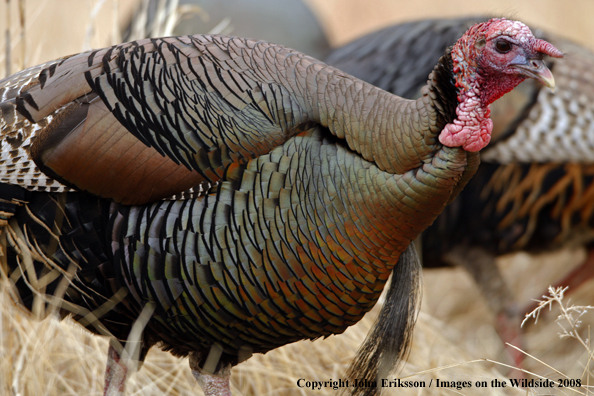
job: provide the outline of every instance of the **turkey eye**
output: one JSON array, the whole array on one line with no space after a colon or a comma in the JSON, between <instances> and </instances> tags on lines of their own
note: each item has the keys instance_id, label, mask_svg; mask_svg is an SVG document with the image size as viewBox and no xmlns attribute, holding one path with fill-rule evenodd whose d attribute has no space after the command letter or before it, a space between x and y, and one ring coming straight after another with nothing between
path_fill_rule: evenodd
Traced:
<instances>
[{"instance_id":1,"label":"turkey eye","mask_svg":"<svg viewBox=\"0 0 594 396\"><path fill-rule=\"evenodd\" d=\"M506 41L502 40L500 40L496 42L495 47L496 45L496 50L500 53L506 53L510 51L512 47L510 43Z\"/></svg>"}]
</instances>

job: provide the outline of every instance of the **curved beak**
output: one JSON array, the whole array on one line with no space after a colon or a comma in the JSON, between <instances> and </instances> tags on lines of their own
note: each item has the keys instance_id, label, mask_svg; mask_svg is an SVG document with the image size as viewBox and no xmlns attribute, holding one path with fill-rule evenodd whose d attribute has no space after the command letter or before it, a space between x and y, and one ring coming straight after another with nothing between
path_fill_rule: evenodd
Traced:
<instances>
[{"instance_id":1,"label":"curved beak","mask_svg":"<svg viewBox=\"0 0 594 396\"><path fill-rule=\"evenodd\" d=\"M528 59L525 63L512 65L516 68L520 70L522 75L539 81L549 88L554 92L555 88L555 81L552 73L545 64L544 60L540 59Z\"/></svg>"}]
</instances>

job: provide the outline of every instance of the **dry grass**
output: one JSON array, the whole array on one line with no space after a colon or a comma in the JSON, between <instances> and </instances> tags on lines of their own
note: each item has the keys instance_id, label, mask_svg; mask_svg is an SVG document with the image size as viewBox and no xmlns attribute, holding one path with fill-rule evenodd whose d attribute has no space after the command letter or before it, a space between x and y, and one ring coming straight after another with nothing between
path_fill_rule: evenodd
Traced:
<instances>
[{"instance_id":1,"label":"dry grass","mask_svg":"<svg viewBox=\"0 0 594 396\"><path fill-rule=\"evenodd\" d=\"M70 320L59 321L53 317L40 322L33 319L10 300L6 289L0 295L0 395L101 395L108 342L106 338L94 336ZM298 379L324 381L339 379L368 330L375 313L372 313L356 326L348 330L345 334L314 342L304 341L275 350L265 355L258 355L233 369L232 381L234 395L329 395L335 392L330 388L316 390L300 389L296 384ZM480 362L423 374L414 374L425 369L455 364L468 361L468 357L440 334L439 321L421 313L415 333L415 343L408 363L400 373L401 377L413 375L412 380L429 380L433 378L461 381L504 378L486 364ZM128 386L128 395L192 395L200 393L186 361L154 348L149 354L143 367L131 376ZM407 395L426 394L439 395L452 392L433 389L433 393L421 389L411 389L397 393ZM464 394L482 394L473 390Z\"/></svg>"},{"instance_id":2,"label":"dry grass","mask_svg":"<svg viewBox=\"0 0 594 396\"><path fill-rule=\"evenodd\" d=\"M567 296L551 296L547 293L540 299L547 303L539 310L540 316L536 324L533 318L524 323L522 345L516 345L531 355L526 357L522 367L528 372L549 378L555 381L562 378L581 379L584 384L594 384L590 377L592 368L591 364L590 329L594 327L594 316L588 306L594 301L594 281L590 280ZM469 276L461 269L445 269L427 272L424 304L421 310L438 317L447 324L444 335L474 358L483 357L509 363L502 345L493 329L494 318L487 308ZM535 256L517 254L500 258L499 264L518 302L523 305L530 303L531 299L546 291L546 286L558 279L585 258L584 249L559 251ZM566 389L555 388L551 393L533 393L538 394L580 394ZM585 389L580 389L581 393L588 394Z\"/></svg>"},{"instance_id":3,"label":"dry grass","mask_svg":"<svg viewBox=\"0 0 594 396\"><path fill-rule=\"evenodd\" d=\"M592 352L587 322L593 322L591 308L572 304L558 292L547 298L538 312L550 306L553 311L540 316L537 324L531 326L527 335L529 344L536 340L546 347L563 348L557 359L537 348L528 348L534 357L527 357L525 370L536 375L528 378L546 377L556 381L560 378L581 379L584 386L575 390L555 388L550 393L513 389L493 388L489 385L493 379L506 380L500 372L507 372L507 367L495 362L496 356L470 350L463 351L445 336L453 336L457 331L425 313L421 313L416 327L412 350L406 365L397 373L398 377L416 381L444 380L451 381L487 381L489 395L568 395L589 394L586 386L594 382L590 375ZM107 339L92 335L70 320L58 321L55 317L37 322L10 300L4 283L0 295L0 395L102 395L103 375L108 345ZM273 351L265 355L257 355L232 370L232 384L234 395L330 395L335 393L331 388L315 390L297 387L297 380L324 381L339 379L365 336L375 316L375 309L365 319L342 335L323 340L299 342ZM186 359L178 359L153 347L143 367L131 376L128 386L128 395L190 395L201 394L190 372ZM474 387L458 390L433 388L388 389L384 394L413 395L484 395L486 390ZM472 316L472 309L467 319L475 331L485 332L488 326ZM430 273L426 280L431 288L436 287L435 281L440 278ZM459 276L461 293L465 292L465 278ZM574 364L567 366L564 354L572 357ZM468 337L472 334L457 334L458 337ZM425 305L429 306L437 302L428 301ZM557 328L551 333L551 326Z\"/></svg>"},{"instance_id":4,"label":"dry grass","mask_svg":"<svg viewBox=\"0 0 594 396\"><path fill-rule=\"evenodd\" d=\"M564 301L565 293L568 289L567 287L555 287L549 286L548 290L549 295L542 298L535 309L526 315L525 319L522 323L522 327L527 323L533 319L535 324L537 323L541 313L548 308L550 312L554 306L558 307L559 313L554 322L560 327L559 339L569 339L575 341L583 348L582 352L587 355L583 371L579 379L583 385L577 387L589 394L591 389L590 384L594 384L594 379L592 371L593 364L594 352L590 343L591 337L590 325L585 333L583 330L584 319L589 310L594 309L594 306L573 305L570 301ZM531 358L544 365L559 375L560 379L576 380L578 377L571 377L530 354L526 353L527 357Z\"/></svg>"}]
</instances>

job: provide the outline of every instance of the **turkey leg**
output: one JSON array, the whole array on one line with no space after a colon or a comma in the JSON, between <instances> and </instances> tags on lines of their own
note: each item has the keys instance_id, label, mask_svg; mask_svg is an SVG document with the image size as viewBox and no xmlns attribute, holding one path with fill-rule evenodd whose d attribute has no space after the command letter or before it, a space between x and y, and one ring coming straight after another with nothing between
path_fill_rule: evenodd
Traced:
<instances>
[{"instance_id":1,"label":"turkey leg","mask_svg":"<svg viewBox=\"0 0 594 396\"><path fill-rule=\"evenodd\" d=\"M107 364L105 376L104 396L123 396L125 391L125 385L128 373L128 367L122 359L120 354L112 344L110 343L108 354Z\"/></svg>"},{"instance_id":2,"label":"turkey leg","mask_svg":"<svg viewBox=\"0 0 594 396\"><path fill-rule=\"evenodd\" d=\"M495 257L480 247L472 247L464 245L457 245L445 255L445 260L451 264L466 269L474 279L492 312L496 315L495 329L504 343L515 345L521 348L520 319L513 295L507 286L496 264ZM514 348L505 347L516 366L520 368L523 358L523 354Z\"/></svg>"}]
</instances>

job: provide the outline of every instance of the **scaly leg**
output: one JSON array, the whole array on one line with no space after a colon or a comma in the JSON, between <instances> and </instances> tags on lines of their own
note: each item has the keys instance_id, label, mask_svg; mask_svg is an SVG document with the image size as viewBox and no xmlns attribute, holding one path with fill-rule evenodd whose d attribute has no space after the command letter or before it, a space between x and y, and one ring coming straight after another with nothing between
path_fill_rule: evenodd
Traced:
<instances>
[{"instance_id":1,"label":"scaly leg","mask_svg":"<svg viewBox=\"0 0 594 396\"><path fill-rule=\"evenodd\" d=\"M205 396L231 396L230 385L230 368L228 367L214 374L210 374L200 369L196 370L192 370L192 372L204 392Z\"/></svg>"},{"instance_id":2,"label":"scaly leg","mask_svg":"<svg viewBox=\"0 0 594 396\"><path fill-rule=\"evenodd\" d=\"M217 372L212 373L199 367L199 355L195 353L191 353L189 356L190 367L194 376L204 392L205 396L231 396L230 385L230 380L231 366L229 365L225 366ZM216 360L218 363L218 358Z\"/></svg>"},{"instance_id":3,"label":"scaly leg","mask_svg":"<svg viewBox=\"0 0 594 396\"><path fill-rule=\"evenodd\" d=\"M520 330L520 318L513 295L507 286L496 264L495 257L480 247L474 247L463 245L457 245L448 252L443 258L451 264L465 268L472 276L491 310L496 316L495 329L504 343L508 343L522 348L522 340ZM515 348L505 347L517 368L521 366L524 355Z\"/></svg>"},{"instance_id":4,"label":"scaly leg","mask_svg":"<svg viewBox=\"0 0 594 396\"><path fill-rule=\"evenodd\" d=\"M128 367L122 359L120 354L112 344L110 343L108 354L105 377L104 396L123 396L125 391L125 385L128 373Z\"/></svg>"}]
</instances>

